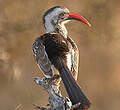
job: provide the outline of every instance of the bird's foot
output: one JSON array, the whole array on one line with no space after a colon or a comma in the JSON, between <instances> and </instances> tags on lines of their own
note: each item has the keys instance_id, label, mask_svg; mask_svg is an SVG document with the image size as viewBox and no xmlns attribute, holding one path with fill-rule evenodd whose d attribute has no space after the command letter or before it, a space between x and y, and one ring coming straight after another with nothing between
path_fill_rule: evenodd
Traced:
<instances>
[{"instance_id":1,"label":"bird's foot","mask_svg":"<svg viewBox=\"0 0 120 110\"><path fill-rule=\"evenodd\" d=\"M60 75L56 74L50 79L50 81L51 85L55 85L58 86L59 85L61 80Z\"/></svg>"},{"instance_id":2,"label":"bird's foot","mask_svg":"<svg viewBox=\"0 0 120 110\"><path fill-rule=\"evenodd\" d=\"M57 74L55 74L52 78L48 78L44 77L43 78L37 77L34 78L35 83L42 86L46 89L48 89L50 86L55 85L53 86L58 86L61 80L59 75Z\"/></svg>"}]
</instances>

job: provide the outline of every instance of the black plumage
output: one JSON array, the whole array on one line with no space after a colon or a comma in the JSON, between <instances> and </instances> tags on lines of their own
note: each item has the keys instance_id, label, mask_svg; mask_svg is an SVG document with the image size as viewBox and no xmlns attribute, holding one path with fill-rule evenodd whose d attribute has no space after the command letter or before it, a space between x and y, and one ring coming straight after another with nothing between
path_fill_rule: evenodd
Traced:
<instances>
[{"instance_id":1,"label":"black plumage","mask_svg":"<svg viewBox=\"0 0 120 110\"><path fill-rule=\"evenodd\" d=\"M49 59L53 65L56 65L56 61L59 57L60 58L66 61L67 59L67 57L66 56L70 49L70 44L69 43L62 35L54 33L50 34L51 33L46 33L48 34L43 34L45 35L41 36L41 39L43 43L43 44L45 47L45 49L47 53Z\"/></svg>"}]
</instances>

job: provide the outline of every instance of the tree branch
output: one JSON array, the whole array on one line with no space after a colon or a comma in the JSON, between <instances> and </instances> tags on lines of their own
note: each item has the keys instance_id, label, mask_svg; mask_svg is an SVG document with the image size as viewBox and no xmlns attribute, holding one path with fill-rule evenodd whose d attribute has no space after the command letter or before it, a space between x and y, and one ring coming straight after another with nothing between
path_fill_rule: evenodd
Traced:
<instances>
[{"instance_id":1,"label":"tree branch","mask_svg":"<svg viewBox=\"0 0 120 110\"><path fill-rule=\"evenodd\" d=\"M46 108L41 106L39 106L35 104L32 104L36 107L35 108L43 110L70 110L72 108L72 104L68 97L63 97L61 94L59 89L60 83L61 80L59 75L54 75L54 77L49 79L44 77L43 78L39 78L39 77L34 78L35 83L42 86L48 93L49 95L49 100L48 98L50 108Z\"/></svg>"}]
</instances>

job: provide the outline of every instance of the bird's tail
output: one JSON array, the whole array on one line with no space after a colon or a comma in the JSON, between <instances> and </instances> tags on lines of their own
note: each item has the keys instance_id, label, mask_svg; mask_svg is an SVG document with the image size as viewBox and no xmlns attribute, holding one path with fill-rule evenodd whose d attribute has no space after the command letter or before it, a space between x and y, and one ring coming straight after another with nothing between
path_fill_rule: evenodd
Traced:
<instances>
[{"instance_id":1,"label":"bird's tail","mask_svg":"<svg viewBox=\"0 0 120 110\"><path fill-rule=\"evenodd\" d=\"M59 72L62 79L64 85L66 89L68 95L73 105L80 103L81 107L82 110L88 108L89 108L90 104L90 102L84 94L79 86L76 82L71 73L62 59L58 58L56 65L55 65Z\"/></svg>"}]
</instances>

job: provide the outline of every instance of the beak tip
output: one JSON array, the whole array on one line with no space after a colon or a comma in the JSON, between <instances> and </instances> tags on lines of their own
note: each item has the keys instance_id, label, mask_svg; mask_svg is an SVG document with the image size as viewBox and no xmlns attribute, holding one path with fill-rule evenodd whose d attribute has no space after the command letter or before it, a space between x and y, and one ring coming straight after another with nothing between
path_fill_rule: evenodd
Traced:
<instances>
[{"instance_id":1,"label":"beak tip","mask_svg":"<svg viewBox=\"0 0 120 110\"><path fill-rule=\"evenodd\" d=\"M73 12L70 12L69 15L69 19L73 19L78 20L86 24L90 27L91 27L91 24L83 17Z\"/></svg>"},{"instance_id":2,"label":"beak tip","mask_svg":"<svg viewBox=\"0 0 120 110\"><path fill-rule=\"evenodd\" d=\"M91 25L92 24L88 23L88 26L91 27Z\"/></svg>"}]
</instances>

